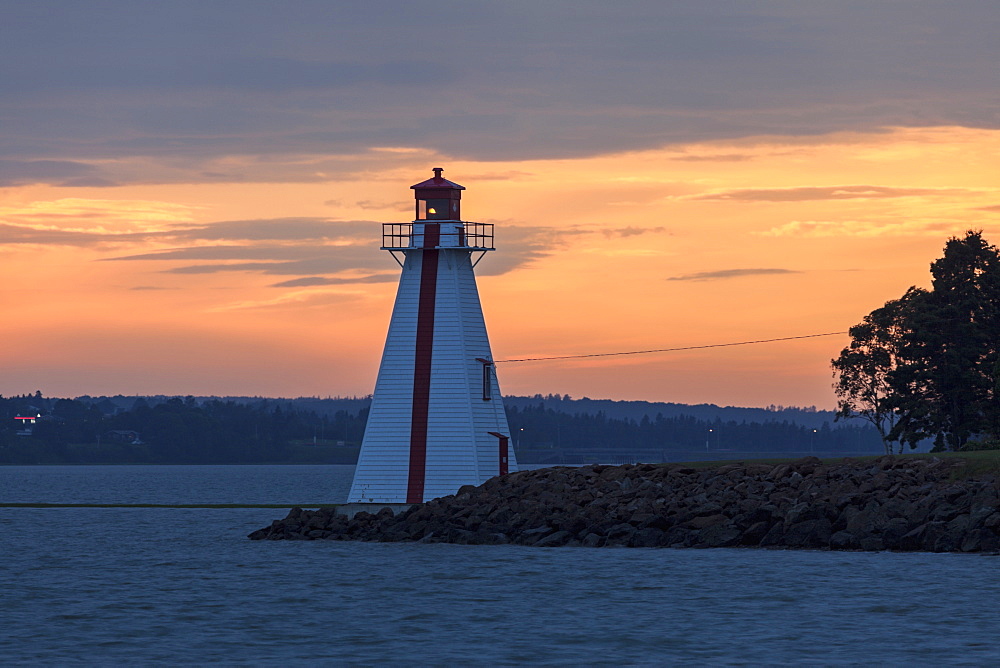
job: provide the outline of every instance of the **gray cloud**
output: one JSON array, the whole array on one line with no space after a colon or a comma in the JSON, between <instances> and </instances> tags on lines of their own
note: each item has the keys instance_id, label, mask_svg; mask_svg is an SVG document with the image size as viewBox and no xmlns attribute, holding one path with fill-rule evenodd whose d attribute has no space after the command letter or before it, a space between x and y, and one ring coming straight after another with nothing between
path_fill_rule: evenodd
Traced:
<instances>
[{"instance_id":1,"label":"gray cloud","mask_svg":"<svg viewBox=\"0 0 1000 668\"><path fill-rule=\"evenodd\" d=\"M0 245L9 244L38 244L87 247L119 242L132 242L152 239L157 237L160 233L144 233L140 232L118 233L103 233L72 230L50 229L36 229L31 227L0 222ZM79 218L85 218L89 216L62 216L54 214L50 216L33 214L33 218L49 220L53 222L64 219Z\"/></svg>"},{"instance_id":2,"label":"gray cloud","mask_svg":"<svg viewBox=\"0 0 1000 668\"><path fill-rule=\"evenodd\" d=\"M333 274L353 270L370 271L385 266L385 260L381 258L376 239L369 244L335 245L322 245L323 239L298 239L306 243L276 245L271 244L194 246L109 258L105 261L138 261L177 262L201 261L194 264L185 264L164 269L164 273L183 274L203 274L227 272L252 272L273 275L298 275Z\"/></svg>"},{"instance_id":3,"label":"gray cloud","mask_svg":"<svg viewBox=\"0 0 1000 668\"><path fill-rule=\"evenodd\" d=\"M528 227L503 224L497 224L495 231L496 252L488 252L476 269L477 275L490 276L502 275L523 266L542 260L555 252L567 247L569 237L579 234L588 234L589 232L546 227Z\"/></svg>"},{"instance_id":4,"label":"gray cloud","mask_svg":"<svg viewBox=\"0 0 1000 668\"><path fill-rule=\"evenodd\" d=\"M734 162L750 160L753 156L746 154L718 154L716 155L682 155L671 158L672 160L694 162Z\"/></svg>"},{"instance_id":5,"label":"gray cloud","mask_svg":"<svg viewBox=\"0 0 1000 668\"><path fill-rule=\"evenodd\" d=\"M100 171L93 166L80 162L61 160L0 160L0 187L5 187L39 183L50 183L66 187L105 187L115 185L115 183L99 175Z\"/></svg>"},{"instance_id":6,"label":"gray cloud","mask_svg":"<svg viewBox=\"0 0 1000 668\"><path fill-rule=\"evenodd\" d=\"M102 188L108 188L122 185L121 183L105 178L95 176L93 177L82 177L69 179L61 183L54 184L60 187Z\"/></svg>"},{"instance_id":7,"label":"gray cloud","mask_svg":"<svg viewBox=\"0 0 1000 668\"><path fill-rule=\"evenodd\" d=\"M798 201L821 200L873 199L919 196L954 195L970 192L966 189L952 188L906 188L865 185L844 185L837 186L743 189L737 189L692 196L688 199L704 200L739 201Z\"/></svg>"},{"instance_id":8,"label":"gray cloud","mask_svg":"<svg viewBox=\"0 0 1000 668\"><path fill-rule=\"evenodd\" d=\"M294 279L273 284L271 287L307 287L323 285L337 285L363 283L370 283L393 282L398 280L398 274L395 273L391 274L379 274L364 276L353 278L341 278L307 277L298 279Z\"/></svg>"},{"instance_id":9,"label":"gray cloud","mask_svg":"<svg viewBox=\"0 0 1000 668\"><path fill-rule=\"evenodd\" d=\"M319 253L345 253L354 250L349 247L332 247L320 249L310 245L264 245L242 246L233 245L215 246L197 246L169 249L120 257L108 258L102 261L133 261L137 260L176 261L199 260L249 260L284 261L301 259L303 255L315 255Z\"/></svg>"},{"instance_id":10,"label":"gray cloud","mask_svg":"<svg viewBox=\"0 0 1000 668\"><path fill-rule=\"evenodd\" d=\"M259 262L237 262L229 263L189 265L167 269L164 273L183 274L203 274L227 272L252 272L273 275L298 275L322 273L334 273L358 268L361 264L356 257L347 261L343 258L317 256L291 261Z\"/></svg>"},{"instance_id":11,"label":"gray cloud","mask_svg":"<svg viewBox=\"0 0 1000 668\"><path fill-rule=\"evenodd\" d=\"M379 210L390 209L396 211L407 211L413 208L413 202L411 201L379 202L365 200L354 203L359 208L365 210L377 209Z\"/></svg>"},{"instance_id":12,"label":"gray cloud","mask_svg":"<svg viewBox=\"0 0 1000 668\"><path fill-rule=\"evenodd\" d=\"M174 247L103 257L99 262L151 262L169 265L162 272L177 274L201 274L231 272L254 272L263 274L302 277L278 283L274 287L298 287L395 280L396 264L380 249L382 224L370 221L344 221L311 217L223 221L200 225L180 225L168 230L118 233L101 231L46 229L0 222L0 244L40 244L85 247L117 248L139 244L170 244ZM595 233L587 230L560 230L503 223L496 227L496 242L502 253L491 253L477 268L480 275L499 275L543 258L564 246L568 236ZM96 212L50 213L32 213L33 220L50 224L82 218L95 221L102 215ZM621 236L646 232L637 228L613 231Z\"/></svg>"},{"instance_id":13,"label":"gray cloud","mask_svg":"<svg viewBox=\"0 0 1000 668\"><path fill-rule=\"evenodd\" d=\"M162 241L179 243L201 241L261 242L266 241L305 241L314 242L354 240L379 240L382 224L368 221L340 221L322 218L303 217L253 220L224 221L196 226L179 226L170 230L138 232L117 232L46 229L0 222L0 243L41 243L59 245L86 246L116 242ZM228 259L246 257L246 254L260 253L262 257L272 257L283 252L281 246L244 246L206 246L188 247L113 258L108 260L157 259ZM55 225L61 222L71 223L76 220L99 220L104 214L98 212L31 212L32 221Z\"/></svg>"},{"instance_id":14,"label":"gray cloud","mask_svg":"<svg viewBox=\"0 0 1000 668\"><path fill-rule=\"evenodd\" d=\"M494 181L502 181L515 180L520 178L533 176L534 173L516 170L509 170L505 172L496 172L474 173L462 178L471 182Z\"/></svg>"},{"instance_id":15,"label":"gray cloud","mask_svg":"<svg viewBox=\"0 0 1000 668\"><path fill-rule=\"evenodd\" d=\"M250 272L273 275L302 277L273 284L273 287L299 287L392 281L398 278L395 263L380 249L382 224L368 221L338 221L320 218L281 218L275 219L225 221L204 225L182 227L146 236L156 241L176 243L177 247L105 258L100 261L118 261L173 263L162 272L189 275L231 272ZM572 231L501 224L496 227L496 242L502 253L491 253L476 269L482 275L499 275L545 257L564 245L567 235L593 233L580 230ZM66 241L82 245L92 244L99 237L107 242L106 235L81 233L70 236ZM188 245L206 241L223 243Z\"/></svg>"},{"instance_id":16,"label":"gray cloud","mask_svg":"<svg viewBox=\"0 0 1000 668\"><path fill-rule=\"evenodd\" d=\"M342 221L317 217L290 217L288 218L240 220L216 222L206 225L180 229L172 232L172 236L185 239L204 241L226 240L233 241L275 241L360 239L376 239L381 232L381 223L369 221Z\"/></svg>"},{"instance_id":17,"label":"gray cloud","mask_svg":"<svg viewBox=\"0 0 1000 668\"><path fill-rule=\"evenodd\" d=\"M609 228L601 230L602 234L607 237L620 237L624 238L628 237L637 236L649 233L660 233L667 232L667 228L662 226L643 228L641 227L630 226L623 228Z\"/></svg>"},{"instance_id":18,"label":"gray cloud","mask_svg":"<svg viewBox=\"0 0 1000 668\"><path fill-rule=\"evenodd\" d=\"M1000 212L1000 205L990 205L992 206L978 207L977 210L995 212Z\"/></svg>"},{"instance_id":19,"label":"gray cloud","mask_svg":"<svg viewBox=\"0 0 1000 668\"><path fill-rule=\"evenodd\" d=\"M218 180L319 180L316 170L339 175L351 167L341 164L318 170L291 156L362 154L373 146L414 146L459 158L506 160L579 156L672 143L765 134L804 135L847 129L869 131L896 125L958 125L998 128L995 57L1000 15L992 3L853 3L847 12L834 3L665 3L660 0L635 0L626 11L612 4L563 0L545 3L473 3L445 0L429 5L391 0L343 11L336 3L301 1L288 6L238 1L148 3L108 0L97 10L87 4L40 0L5 4L0 58L11 65L0 79L0 155L12 161L2 181L92 184ZM274 157L236 169L218 160L233 155ZM149 160L114 171L95 161L138 156ZM93 163L95 172L70 174L70 165L42 167L37 162ZM681 156L680 160L739 159L735 156Z\"/></svg>"},{"instance_id":20,"label":"gray cloud","mask_svg":"<svg viewBox=\"0 0 1000 668\"><path fill-rule=\"evenodd\" d=\"M799 271L777 268L752 268L748 269L731 269L705 272L701 272L667 278L666 280L675 281L694 281L727 279L747 276L764 275L775 275L794 274L803 273Z\"/></svg>"}]
</instances>

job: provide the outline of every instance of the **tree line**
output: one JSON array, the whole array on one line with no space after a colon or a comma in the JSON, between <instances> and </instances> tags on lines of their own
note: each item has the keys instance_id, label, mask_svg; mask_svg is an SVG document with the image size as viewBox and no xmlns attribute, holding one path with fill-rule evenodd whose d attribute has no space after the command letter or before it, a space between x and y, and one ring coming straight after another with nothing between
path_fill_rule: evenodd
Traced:
<instances>
[{"instance_id":1,"label":"tree line","mask_svg":"<svg viewBox=\"0 0 1000 668\"><path fill-rule=\"evenodd\" d=\"M130 409L106 415L100 404L68 399L47 399L38 393L0 399L0 413L3 417L3 426L0 430L0 463L192 463L196 464L289 462L301 458L304 448L322 446L327 448L360 443L367 418L367 407L354 412L341 410L329 415L290 407L287 402L264 399L249 403L215 400L199 402L193 397L176 397L151 405L143 398L137 398ZM15 417L37 415L29 437L16 432L24 430Z\"/></svg>"},{"instance_id":2,"label":"tree line","mask_svg":"<svg viewBox=\"0 0 1000 668\"><path fill-rule=\"evenodd\" d=\"M558 412L540 403L534 406L507 407L508 422L518 451L559 450L619 450L623 453L661 451L668 459L671 453L685 452L782 453L854 453L877 450L879 441L877 433L872 428L844 427L831 428L829 423L813 428L787 421L706 420L684 415L668 417L658 414L653 417L646 415L641 420L609 417L600 411L595 414Z\"/></svg>"},{"instance_id":3,"label":"tree line","mask_svg":"<svg viewBox=\"0 0 1000 668\"><path fill-rule=\"evenodd\" d=\"M878 431L886 452L915 446L926 439L933 441L933 450L1000 449L1000 251L984 239L981 231L968 231L963 238L953 237L946 242L943 257L931 263L931 288L910 287L900 298L886 302L849 330L851 341L832 362L840 418L862 417Z\"/></svg>"},{"instance_id":4,"label":"tree line","mask_svg":"<svg viewBox=\"0 0 1000 668\"><path fill-rule=\"evenodd\" d=\"M200 464L309 462L354 463L369 413L367 400L235 400L183 398L135 399L127 410L120 410L106 398L48 399L39 393L0 399L0 463L196 463ZM878 447L878 436L871 427L849 426L811 428L791 422L701 419L690 416L644 415L641 419L608 417L603 411L570 413L547 407L546 398L539 396L537 402L506 407L515 451L524 453L528 460L540 451L572 454L596 450L619 453L624 457L656 451L669 460L671 452L724 450L741 453L806 452L857 452ZM40 414L28 437L16 434L20 427L14 417ZM568 399L560 405L572 406Z\"/></svg>"}]
</instances>

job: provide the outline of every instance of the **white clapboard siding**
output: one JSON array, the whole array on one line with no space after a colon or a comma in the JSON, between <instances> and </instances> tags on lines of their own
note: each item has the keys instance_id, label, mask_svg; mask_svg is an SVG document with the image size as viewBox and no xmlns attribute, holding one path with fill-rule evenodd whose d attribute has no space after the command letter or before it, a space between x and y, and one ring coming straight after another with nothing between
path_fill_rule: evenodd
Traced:
<instances>
[{"instance_id":1,"label":"white clapboard siding","mask_svg":"<svg viewBox=\"0 0 1000 668\"><path fill-rule=\"evenodd\" d=\"M499 384L493 373L491 401L483 401L483 368L477 358L492 360L492 356L469 251L441 249L438 266L427 435L424 500L455 493L464 484L478 485L499 473L499 443L490 431L509 435ZM422 259L422 250L407 251L358 463L348 502L406 503L413 393L415 347ZM508 455L508 471L517 471L511 440Z\"/></svg>"}]
</instances>

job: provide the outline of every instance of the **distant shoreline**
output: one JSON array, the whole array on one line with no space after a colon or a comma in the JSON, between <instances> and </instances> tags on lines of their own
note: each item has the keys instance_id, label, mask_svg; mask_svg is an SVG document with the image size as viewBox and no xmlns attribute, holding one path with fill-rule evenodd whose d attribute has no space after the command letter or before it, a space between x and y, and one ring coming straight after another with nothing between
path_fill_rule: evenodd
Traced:
<instances>
[{"instance_id":1,"label":"distant shoreline","mask_svg":"<svg viewBox=\"0 0 1000 668\"><path fill-rule=\"evenodd\" d=\"M772 452L738 451L710 452L692 451L666 452L668 459L644 460L625 455L621 457L630 461L585 460L567 461L539 461L534 458L522 462L518 453L518 461L522 468L534 469L555 466L580 467L595 464L615 466L623 464L651 464L737 461L784 460L816 455L822 458L869 457L875 456L871 451L834 453L821 453L776 451ZM247 462L243 461L224 462L162 461L76 461L0 462L0 467L7 466L315 466L319 465L340 466L356 466L357 459L356 455L352 458L338 457L336 461L330 461L321 456L312 460ZM548 451L558 457L561 451Z\"/></svg>"}]
</instances>

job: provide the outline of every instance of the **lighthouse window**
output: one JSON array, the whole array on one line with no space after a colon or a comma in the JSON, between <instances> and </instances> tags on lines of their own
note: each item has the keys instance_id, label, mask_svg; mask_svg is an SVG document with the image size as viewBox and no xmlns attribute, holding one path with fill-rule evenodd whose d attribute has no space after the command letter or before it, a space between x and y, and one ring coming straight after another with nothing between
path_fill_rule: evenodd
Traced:
<instances>
[{"instance_id":1,"label":"lighthouse window","mask_svg":"<svg viewBox=\"0 0 1000 668\"><path fill-rule=\"evenodd\" d=\"M448 199L432 199L428 200L418 200L418 219L429 220L447 220L451 219L450 202Z\"/></svg>"},{"instance_id":2,"label":"lighthouse window","mask_svg":"<svg viewBox=\"0 0 1000 668\"><path fill-rule=\"evenodd\" d=\"M490 401L492 397L493 366L492 362L486 361L482 361L483 369L483 376L482 397L483 401Z\"/></svg>"}]
</instances>

